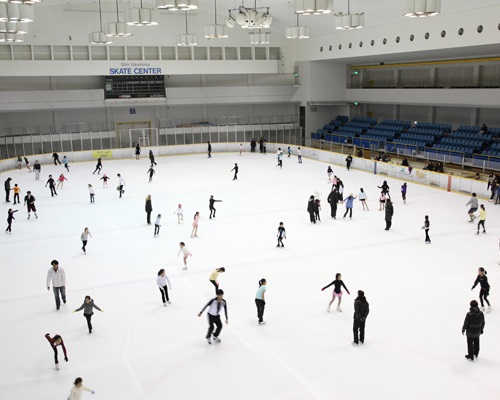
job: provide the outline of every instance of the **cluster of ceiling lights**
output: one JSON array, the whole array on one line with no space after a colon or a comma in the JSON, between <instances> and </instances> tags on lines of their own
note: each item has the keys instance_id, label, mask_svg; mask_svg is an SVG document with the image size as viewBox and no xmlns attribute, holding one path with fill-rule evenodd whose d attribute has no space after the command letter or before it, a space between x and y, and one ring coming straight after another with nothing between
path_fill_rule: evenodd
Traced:
<instances>
[{"instance_id":1,"label":"cluster of ceiling lights","mask_svg":"<svg viewBox=\"0 0 500 400\"><path fill-rule=\"evenodd\" d=\"M435 16L440 14L441 8L441 0L406 0L405 3L404 16L409 17L426 17Z\"/></svg>"},{"instance_id":2,"label":"cluster of ceiling lights","mask_svg":"<svg viewBox=\"0 0 500 400\"><path fill-rule=\"evenodd\" d=\"M24 41L24 35L28 33L28 23L33 22L34 20L34 11L32 5L40 2L43 0L0 0L0 43L19 43Z\"/></svg>"},{"instance_id":3,"label":"cluster of ceiling lights","mask_svg":"<svg viewBox=\"0 0 500 400\"><path fill-rule=\"evenodd\" d=\"M198 0L157 0L157 8L166 10L171 11L187 11L194 10L198 9Z\"/></svg>"},{"instance_id":4,"label":"cluster of ceiling lights","mask_svg":"<svg viewBox=\"0 0 500 400\"><path fill-rule=\"evenodd\" d=\"M229 28L239 27L243 29L257 29L249 33L249 40L250 44L269 44L271 39L271 33L267 31L262 32L262 29L267 29L271 26L273 19L269 11L269 7L264 7L258 8L255 3L254 9L242 6L236 9L230 9L228 18L226 20L226 26Z\"/></svg>"}]
</instances>

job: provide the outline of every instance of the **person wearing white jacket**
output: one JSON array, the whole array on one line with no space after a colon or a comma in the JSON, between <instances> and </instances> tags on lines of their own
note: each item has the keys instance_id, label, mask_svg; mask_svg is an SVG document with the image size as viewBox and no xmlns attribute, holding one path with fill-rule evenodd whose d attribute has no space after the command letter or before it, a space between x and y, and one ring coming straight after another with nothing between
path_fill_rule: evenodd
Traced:
<instances>
[{"instance_id":1,"label":"person wearing white jacket","mask_svg":"<svg viewBox=\"0 0 500 400\"><path fill-rule=\"evenodd\" d=\"M119 197L121 198L123 193L125 192L123 188L127 185L126 184L121 174L117 174L117 176L119 179L119 184L117 189L119 192Z\"/></svg>"},{"instance_id":2,"label":"person wearing white jacket","mask_svg":"<svg viewBox=\"0 0 500 400\"><path fill-rule=\"evenodd\" d=\"M171 290L171 284L168 277L166 276L165 271L164 269L160 269L158 273L157 282L157 284L161 293L163 303L166 308L167 304L171 304L168 293L167 282L169 287Z\"/></svg>"},{"instance_id":3,"label":"person wearing white jacket","mask_svg":"<svg viewBox=\"0 0 500 400\"><path fill-rule=\"evenodd\" d=\"M66 282L65 271L61 268L59 268L59 264L57 260L53 260L51 263L52 267L48 270L46 282L47 290L51 291L50 290L50 283L52 282L53 291L55 299L56 305L56 309L59 310L60 308L60 295L64 304L66 304L66 295L65 290Z\"/></svg>"},{"instance_id":4,"label":"person wearing white jacket","mask_svg":"<svg viewBox=\"0 0 500 400\"><path fill-rule=\"evenodd\" d=\"M92 394L96 393L93 390L83 385L83 379L79 377L75 379L74 385L71 390L67 400L81 400L83 395L83 391L87 391L92 393Z\"/></svg>"}]
</instances>

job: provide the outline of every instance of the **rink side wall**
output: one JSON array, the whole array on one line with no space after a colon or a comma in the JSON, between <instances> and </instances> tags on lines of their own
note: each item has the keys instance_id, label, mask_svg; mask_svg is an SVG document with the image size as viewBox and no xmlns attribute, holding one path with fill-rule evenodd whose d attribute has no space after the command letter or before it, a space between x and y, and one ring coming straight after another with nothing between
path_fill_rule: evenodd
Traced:
<instances>
[{"instance_id":1,"label":"rink side wall","mask_svg":"<svg viewBox=\"0 0 500 400\"><path fill-rule=\"evenodd\" d=\"M388 178L393 178L468 195L474 192L480 197L489 199L491 193L486 190L487 184L486 182L463 177L429 171L415 168L411 169L397 164L381 162L370 159L354 157L350 168L380 175L381 179ZM64 154L68 157L70 164L77 162L94 161L100 156L104 159L128 159L135 158L135 148L122 149L70 152L60 152L60 161ZM153 150L154 156L163 156L197 154L207 153L207 144L202 144L196 144L143 148L141 158L147 158L149 150ZM345 166L345 154L338 153L305 147L301 147L303 158L335 165ZM239 152L239 143L212 143L212 153ZM52 154L30 155L31 166L37 159L42 165L42 174L44 165L53 163ZM0 160L0 172L4 173L17 168L16 158ZM286 154L287 144L267 143L267 150L269 155L274 155L280 146ZM294 158L297 152L297 145L291 145ZM247 142L244 146L244 152L250 152L250 146ZM392 192L396 193L400 189L393 187Z\"/></svg>"}]
</instances>

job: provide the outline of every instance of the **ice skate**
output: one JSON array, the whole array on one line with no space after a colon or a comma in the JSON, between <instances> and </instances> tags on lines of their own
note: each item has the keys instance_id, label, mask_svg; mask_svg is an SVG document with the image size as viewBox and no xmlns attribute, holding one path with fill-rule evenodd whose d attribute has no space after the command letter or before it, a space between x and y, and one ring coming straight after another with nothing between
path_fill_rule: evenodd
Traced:
<instances>
[{"instance_id":1,"label":"ice skate","mask_svg":"<svg viewBox=\"0 0 500 400\"><path fill-rule=\"evenodd\" d=\"M342 310L340 306L338 306L337 309L338 312L342 312Z\"/></svg>"},{"instance_id":2,"label":"ice skate","mask_svg":"<svg viewBox=\"0 0 500 400\"><path fill-rule=\"evenodd\" d=\"M167 303L165 302L163 303L164 307L167 307Z\"/></svg>"},{"instance_id":3,"label":"ice skate","mask_svg":"<svg viewBox=\"0 0 500 400\"><path fill-rule=\"evenodd\" d=\"M59 364L55 364L55 369L58 370L59 370Z\"/></svg>"},{"instance_id":4,"label":"ice skate","mask_svg":"<svg viewBox=\"0 0 500 400\"><path fill-rule=\"evenodd\" d=\"M264 325L267 323L265 321L261 321L260 323L259 321L259 325Z\"/></svg>"},{"instance_id":5,"label":"ice skate","mask_svg":"<svg viewBox=\"0 0 500 400\"><path fill-rule=\"evenodd\" d=\"M474 356L465 355L465 358L471 361L473 361L474 360Z\"/></svg>"},{"instance_id":6,"label":"ice skate","mask_svg":"<svg viewBox=\"0 0 500 400\"><path fill-rule=\"evenodd\" d=\"M169 304L171 304L171 302L169 301L166 302Z\"/></svg>"},{"instance_id":7,"label":"ice skate","mask_svg":"<svg viewBox=\"0 0 500 400\"><path fill-rule=\"evenodd\" d=\"M183 270L187 270L187 266L185 266L184 265Z\"/></svg>"},{"instance_id":8,"label":"ice skate","mask_svg":"<svg viewBox=\"0 0 500 400\"><path fill-rule=\"evenodd\" d=\"M212 344L211 338L209 337L205 339L207 340L207 342L209 345Z\"/></svg>"},{"instance_id":9,"label":"ice skate","mask_svg":"<svg viewBox=\"0 0 500 400\"><path fill-rule=\"evenodd\" d=\"M482 312L485 312L485 307L483 306L481 306L480 309Z\"/></svg>"},{"instance_id":10,"label":"ice skate","mask_svg":"<svg viewBox=\"0 0 500 400\"><path fill-rule=\"evenodd\" d=\"M327 307L327 312L330 312L330 306Z\"/></svg>"},{"instance_id":11,"label":"ice skate","mask_svg":"<svg viewBox=\"0 0 500 400\"><path fill-rule=\"evenodd\" d=\"M489 306L488 307L486 310L487 313L491 312L492 308L493 307Z\"/></svg>"},{"instance_id":12,"label":"ice skate","mask_svg":"<svg viewBox=\"0 0 500 400\"><path fill-rule=\"evenodd\" d=\"M215 342L220 343L221 341L221 339L215 336L214 335L213 339Z\"/></svg>"},{"instance_id":13,"label":"ice skate","mask_svg":"<svg viewBox=\"0 0 500 400\"><path fill-rule=\"evenodd\" d=\"M358 346L358 343L354 342L352 342L353 347L354 346Z\"/></svg>"}]
</instances>

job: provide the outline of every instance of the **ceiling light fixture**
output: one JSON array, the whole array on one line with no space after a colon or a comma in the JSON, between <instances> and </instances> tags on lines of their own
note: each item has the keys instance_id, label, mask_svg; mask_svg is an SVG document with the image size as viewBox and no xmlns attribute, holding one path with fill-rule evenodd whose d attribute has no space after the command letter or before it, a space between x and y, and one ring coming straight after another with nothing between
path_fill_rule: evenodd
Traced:
<instances>
[{"instance_id":1,"label":"ceiling light fixture","mask_svg":"<svg viewBox=\"0 0 500 400\"><path fill-rule=\"evenodd\" d=\"M334 23L335 29L340 30L346 30L359 29L364 27L364 13L355 13L351 14L350 9L350 0L348 0L348 8L347 15L341 12L334 15L335 17Z\"/></svg>"},{"instance_id":2,"label":"ceiling light fixture","mask_svg":"<svg viewBox=\"0 0 500 400\"><path fill-rule=\"evenodd\" d=\"M297 22L296 26L290 26L286 28L286 38L289 39L308 39L310 36L310 28L307 26L300 26L299 23L299 14L297 14Z\"/></svg>"},{"instance_id":3,"label":"ceiling light fixture","mask_svg":"<svg viewBox=\"0 0 500 400\"><path fill-rule=\"evenodd\" d=\"M111 37L126 37L133 36L129 26L124 22L120 22L119 17L119 9L118 0L116 0L116 15L117 17L116 22L109 22L106 26L106 36Z\"/></svg>"},{"instance_id":4,"label":"ceiling light fixture","mask_svg":"<svg viewBox=\"0 0 500 400\"><path fill-rule=\"evenodd\" d=\"M255 0L254 8L249 8L242 6L236 9L230 9L228 18L226 21L226 26L232 28L238 25L239 26L244 29L266 29L271 27L273 19L269 11L270 7L263 7L257 8Z\"/></svg>"},{"instance_id":5,"label":"ceiling light fixture","mask_svg":"<svg viewBox=\"0 0 500 400\"><path fill-rule=\"evenodd\" d=\"M405 2L404 17L426 17L435 16L440 14L441 8L441 0L406 0Z\"/></svg>"},{"instance_id":6,"label":"ceiling light fixture","mask_svg":"<svg viewBox=\"0 0 500 400\"><path fill-rule=\"evenodd\" d=\"M315 15L328 14L333 12L333 4L332 0L295 0L295 13L305 15Z\"/></svg>"},{"instance_id":7,"label":"ceiling light fixture","mask_svg":"<svg viewBox=\"0 0 500 400\"><path fill-rule=\"evenodd\" d=\"M133 8L128 10L127 15L127 25L138 26L154 26L159 25L158 18L159 20L159 13L157 9L153 8L143 7L143 0L141 0L140 8Z\"/></svg>"},{"instance_id":8,"label":"ceiling light fixture","mask_svg":"<svg viewBox=\"0 0 500 400\"><path fill-rule=\"evenodd\" d=\"M187 11L194 10L198 9L198 0L157 0L157 8L166 10L171 11Z\"/></svg>"},{"instance_id":9,"label":"ceiling light fixture","mask_svg":"<svg viewBox=\"0 0 500 400\"><path fill-rule=\"evenodd\" d=\"M23 34L7 33L0 33L0 43L19 43L24 42L24 38Z\"/></svg>"},{"instance_id":10,"label":"ceiling light fixture","mask_svg":"<svg viewBox=\"0 0 500 400\"><path fill-rule=\"evenodd\" d=\"M185 34L181 34L177 35L177 45L180 46L194 46L198 45L198 35L194 34L189 34L188 31L188 24L187 11L185 11L185 22L186 30Z\"/></svg>"},{"instance_id":11,"label":"ceiling light fixture","mask_svg":"<svg viewBox=\"0 0 500 400\"><path fill-rule=\"evenodd\" d=\"M204 37L208 39L213 39L226 38L229 36L228 33L228 27L225 25L221 25L217 24L217 0L214 0L215 6L215 24L211 25L208 25L204 27Z\"/></svg>"},{"instance_id":12,"label":"ceiling light fixture","mask_svg":"<svg viewBox=\"0 0 500 400\"><path fill-rule=\"evenodd\" d=\"M90 42L93 44L103 45L112 44L113 42L109 40L108 36L106 34L103 30L102 15L101 0L99 0L99 7L100 27L101 31L91 32L90 35Z\"/></svg>"},{"instance_id":13,"label":"ceiling light fixture","mask_svg":"<svg viewBox=\"0 0 500 400\"><path fill-rule=\"evenodd\" d=\"M9 3L0 3L0 22L32 22L34 19L34 14L33 7L29 5L25 4Z\"/></svg>"},{"instance_id":14,"label":"ceiling light fixture","mask_svg":"<svg viewBox=\"0 0 500 400\"><path fill-rule=\"evenodd\" d=\"M271 33L269 32L261 32L260 30L256 32L250 32L249 34L250 44L270 44L271 40Z\"/></svg>"},{"instance_id":15,"label":"ceiling light fixture","mask_svg":"<svg viewBox=\"0 0 500 400\"><path fill-rule=\"evenodd\" d=\"M44 0L0 0L0 3L5 3L22 4L38 4L42 2Z\"/></svg>"}]
</instances>

